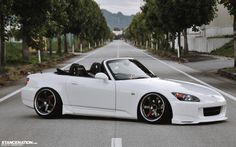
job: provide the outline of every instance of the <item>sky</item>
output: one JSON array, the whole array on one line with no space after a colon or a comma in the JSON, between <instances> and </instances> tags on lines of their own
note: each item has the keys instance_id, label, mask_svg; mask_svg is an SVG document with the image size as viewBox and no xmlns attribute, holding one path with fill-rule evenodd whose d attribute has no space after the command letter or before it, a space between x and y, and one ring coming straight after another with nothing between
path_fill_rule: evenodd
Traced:
<instances>
[{"instance_id":1,"label":"sky","mask_svg":"<svg viewBox=\"0 0 236 147\"><path fill-rule=\"evenodd\" d=\"M121 12L126 15L136 14L136 13L140 11L140 4L144 3L143 2L143 0L94 0L97 2L101 9L105 9L109 11L114 13Z\"/></svg>"}]
</instances>

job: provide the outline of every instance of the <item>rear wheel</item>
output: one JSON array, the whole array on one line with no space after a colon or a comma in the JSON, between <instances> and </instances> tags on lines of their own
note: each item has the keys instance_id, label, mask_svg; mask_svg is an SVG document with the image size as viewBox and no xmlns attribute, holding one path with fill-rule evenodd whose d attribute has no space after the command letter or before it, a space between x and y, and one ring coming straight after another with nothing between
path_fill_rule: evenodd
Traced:
<instances>
[{"instance_id":1,"label":"rear wheel","mask_svg":"<svg viewBox=\"0 0 236 147\"><path fill-rule=\"evenodd\" d=\"M145 95L141 100L138 107L138 118L141 120L143 120L150 123L169 123L171 122L172 114L171 107L167 99L163 96L159 94L155 93L150 93L146 95Z\"/></svg>"},{"instance_id":2,"label":"rear wheel","mask_svg":"<svg viewBox=\"0 0 236 147\"><path fill-rule=\"evenodd\" d=\"M62 114L62 103L61 99L59 95L56 91L49 88L44 88L40 90L39 90L36 95L34 101L34 108L37 114L42 117L45 118L53 118L60 117Z\"/></svg>"}]
</instances>

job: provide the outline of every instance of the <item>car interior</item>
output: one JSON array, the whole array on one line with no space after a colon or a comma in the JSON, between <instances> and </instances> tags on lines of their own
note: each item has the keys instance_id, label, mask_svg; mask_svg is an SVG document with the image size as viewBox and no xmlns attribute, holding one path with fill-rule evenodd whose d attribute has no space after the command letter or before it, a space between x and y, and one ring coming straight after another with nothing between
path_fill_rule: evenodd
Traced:
<instances>
[{"instance_id":1,"label":"car interior","mask_svg":"<svg viewBox=\"0 0 236 147\"><path fill-rule=\"evenodd\" d=\"M106 74L105 69L102 65L103 65L103 64L96 62L94 62L91 66L89 70L86 70L86 68L84 66L77 63L73 63L70 67L69 70L64 70L57 68L57 71L55 73L59 75L65 75L74 76L85 77L89 77L94 78L97 73L102 72Z\"/></svg>"}]
</instances>

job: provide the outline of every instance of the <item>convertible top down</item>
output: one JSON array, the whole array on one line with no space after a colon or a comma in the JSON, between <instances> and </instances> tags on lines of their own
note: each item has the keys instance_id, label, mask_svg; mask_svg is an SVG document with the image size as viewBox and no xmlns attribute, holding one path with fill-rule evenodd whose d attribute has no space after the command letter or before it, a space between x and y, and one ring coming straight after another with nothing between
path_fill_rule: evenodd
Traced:
<instances>
[{"instance_id":1,"label":"convertible top down","mask_svg":"<svg viewBox=\"0 0 236 147\"><path fill-rule=\"evenodd\" d=\"M223 121L227 119L226 114L226 101L220 93L206 86L188 82L176 80L167 80L158 78L154 74L138 61L132 58L117 58L105 60L101 63L96 62L92 64L90 69L86 70L84 66L76 63L71 65L70 70L63 70L59 69L54 73L38 73L27 76L27 83L21 93L23 103L28 106L35 109L36 113L43 118L52 118L59 117L64 114L75 114L89 116L97 116L122 118L137 119L152 123L194 124L205 122Z\"/></svg>"}]
</instances>

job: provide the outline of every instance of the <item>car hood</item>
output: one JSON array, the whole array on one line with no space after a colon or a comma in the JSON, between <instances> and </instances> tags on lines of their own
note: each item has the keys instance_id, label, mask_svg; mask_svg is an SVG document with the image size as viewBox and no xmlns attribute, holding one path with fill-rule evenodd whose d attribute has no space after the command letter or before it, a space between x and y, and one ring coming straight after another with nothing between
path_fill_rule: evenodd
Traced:
<instances>
[{"instance_id":1,"label":"car hood","mask_svg":"<svg viewBox=\"0 0 236 147\"><path fill-rule=\"evenodd\" d=\"M199 84L184 81L169 79L151 78L147 78L149 79L144 79L134 80L132 81L139 85L140 83L140 88L147 89L145 90L150 90L163 93L167 93L171 94L173 92L178 92L182 93L189 94L196 96L202 100L208 101L212 101L218 100L220 101L225 100L223 96L220 93L213 89Z\"/></svg>"}]
</instances>

